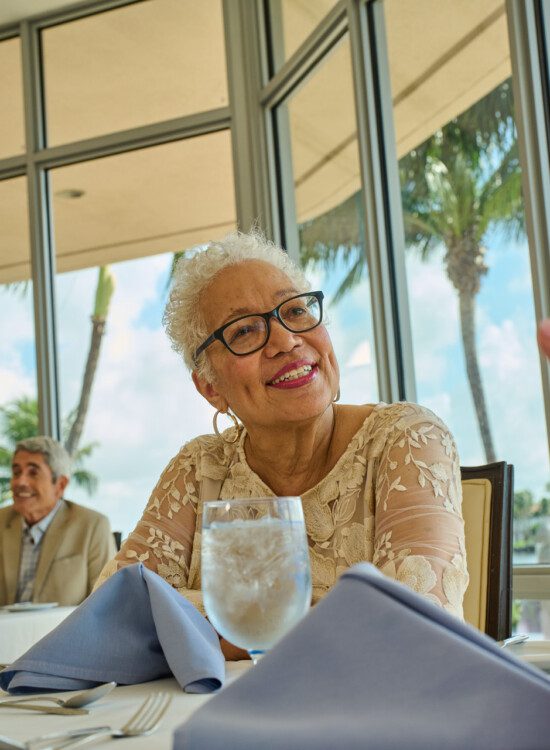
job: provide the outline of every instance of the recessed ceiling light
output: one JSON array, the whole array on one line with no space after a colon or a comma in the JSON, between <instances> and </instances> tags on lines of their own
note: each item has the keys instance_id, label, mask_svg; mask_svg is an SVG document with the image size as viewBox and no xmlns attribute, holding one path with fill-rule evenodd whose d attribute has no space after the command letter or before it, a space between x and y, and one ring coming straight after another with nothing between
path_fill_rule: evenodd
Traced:
<instances>
[{"instance_id":1,"label":"recessed ceiling light","mask_svg":"<svg viewBox=\"0 0 550 750\"><path fill-rule=\"evenodd\" d=\"M85 195L85 191L81 189L72 188L66 189L58 191L54 194L58 197L70 199L75 199L80 198Z\"/></svg>"}]
</instances>

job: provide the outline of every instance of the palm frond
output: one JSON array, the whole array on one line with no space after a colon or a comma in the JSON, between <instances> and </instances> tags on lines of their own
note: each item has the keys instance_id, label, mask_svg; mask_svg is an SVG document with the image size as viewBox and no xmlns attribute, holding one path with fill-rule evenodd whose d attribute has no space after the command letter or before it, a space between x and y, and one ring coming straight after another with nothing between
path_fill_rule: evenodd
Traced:
<instances>
[{"instance_id":1,"label":"palm frond","mask_svg":"<svg viewBox=\"0 0 550 750\"><path fill-rule=\"evenodd\" d=\"M354 262L346 275L339 285L331 300L331 304L336 304L353 288L363 279L367 269L367 264L361 248L361 251Z\"/></svg>"},{"instance_id":2,"label":"palm frond","mask_svg":"<svg viewBox=\"0 0 550 750\"><path fill-rule=\"evenodd\" d=\"M177 264L180 258L185 255L185 251L180 251L173 253L170 268L169 274L166 280L164 293L168 294L171 286Z\"/></svg>"},{"instance_id":3,"label":"palm frond","mask_svg":"<svg viewBox=\"0 0 550 750\"><path fill-rule=\"evenodd\" d=\"M88 495L92 495L97 489L98 485L98 477L94 474L84 469L76 469L72 472L71 479L78 486L85 490Z\"/></svg>"}]
</instances>

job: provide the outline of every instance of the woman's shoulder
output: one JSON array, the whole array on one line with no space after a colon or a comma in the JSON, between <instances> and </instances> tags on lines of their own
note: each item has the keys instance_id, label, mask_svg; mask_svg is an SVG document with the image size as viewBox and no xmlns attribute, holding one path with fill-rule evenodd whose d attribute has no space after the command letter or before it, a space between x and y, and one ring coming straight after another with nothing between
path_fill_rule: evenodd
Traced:
<instances>
[{"instance_id":1,"label":"woman's shoulder","mask_svg":"<svg viewBox=\"0 0 550 750\"><path fill-rule=\"evenodd\" d=\"M406 432L418 430L423 431L438 428L445 433L449 433L447 426L436 414L429 409L416 403L403 401L403 402L386 403L381 402L371 406L370 410L365 413L365 406L351 407L357 410L357 414L366 413L365 418L348 447L352 449L367 450L369 455L374 456L381 452L388 440Z\"/></svg>"},{"instance_id":2,"label":"woman's shoulder","mask_svg":"<svg viewBox=\"0 0 550 750\"><path fill-rule=\"evenodd\" d=\"M419 424L432 424L447 429L446 425L435 413L425 406L416 403L403 401L388 404L383 402L377 404L373 410L373 420L379 428L390 430L399 429L406 429Z\"/></svg>"},{"instance_id":3,"label":"woman's shoulder","mask_svg":"<svg viewBox=\"0 0 550 750\"><path fill-rule=\"evenodd\" d=\"M198 476L205 474L210 477L216 478L221 471L225 472L233 459L239 442L240 434L234 442L229 442L230 439L234 439L234 428L230 428L219 436L214 434L206 434L198 436L185 443L171 461L168 468L173 467L182 470L194 469Z\"/></svg>"}]
</instances>

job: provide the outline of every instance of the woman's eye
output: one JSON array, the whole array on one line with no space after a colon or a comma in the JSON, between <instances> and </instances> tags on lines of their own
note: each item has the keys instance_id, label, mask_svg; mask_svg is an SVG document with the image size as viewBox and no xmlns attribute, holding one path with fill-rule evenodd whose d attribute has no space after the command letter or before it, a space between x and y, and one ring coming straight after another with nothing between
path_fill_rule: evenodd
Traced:
<instances>
[{"instance_id":1,"label":"woman's eye","mask_svg":"<svg viewBox=\"0 0 550 750\"><path fill-rule=\"evenodd\" d=\"M255 326L248 324L250 325L242 325L235 329L231 331L230 338L230 343L232 343L238 339L254 333L257 330Z\"/></svg>"},{"instance_id":2,"label":"woman's eye","mask_svg":"<svg viewBox=\"0 0 550 750\"><path fill-rule=\"evenodd\" d=\"M302 306L295 306L286 312L287 317L299 317L305 314L308 311Z\"/></svg>"}]
</instances>

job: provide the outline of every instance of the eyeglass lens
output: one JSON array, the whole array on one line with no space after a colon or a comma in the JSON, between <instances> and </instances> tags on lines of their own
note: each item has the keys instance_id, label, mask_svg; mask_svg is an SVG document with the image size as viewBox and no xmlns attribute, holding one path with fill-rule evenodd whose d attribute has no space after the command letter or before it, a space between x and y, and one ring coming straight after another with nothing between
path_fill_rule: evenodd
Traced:
<instances>
[{"instance_id":1,"label":"eyeglass lens","mask_svg":"<svg viewBox=\"0 0 550 750\"><path fill-rule=\"evenodd\" d=\"M223 331L224 340L232 352L239 354L244 354L260 348L265 344L268 338L268 328L266 320L261 316L252 315L234 322ZM279 315L286 328L294 332L303 332L311 329L320 323L321 311L319 302L316 297L309 295L304 295L292 299L282 304L279 310Z\"/></svg>"}]
</instances>

